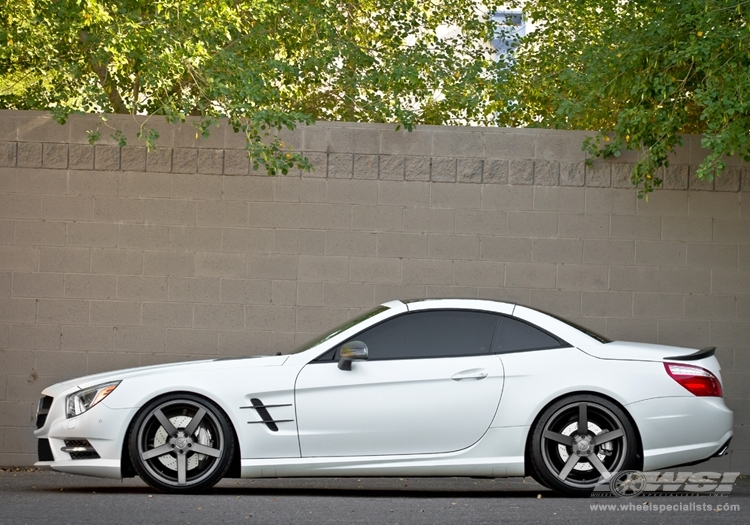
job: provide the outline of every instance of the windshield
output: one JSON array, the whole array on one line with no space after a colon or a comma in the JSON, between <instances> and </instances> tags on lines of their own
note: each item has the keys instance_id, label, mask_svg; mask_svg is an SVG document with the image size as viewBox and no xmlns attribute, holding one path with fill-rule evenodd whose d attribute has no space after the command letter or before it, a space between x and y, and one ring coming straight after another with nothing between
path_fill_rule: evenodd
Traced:
<instances>
[{"instance_id":1,"label":"windshield","mask_svg":"<svg viewBox=\"0 0 750 525\"><path fill-rule=\"evenodd\" d=\"M290 353L294 354L299 353L318 345L359 323L384 311L388 310L388 307L383 306L379 306L371 310L356 318L349 320L344 323L321 335L316 337L304 344L298 347Z\"/></svg>"}]
</instances>

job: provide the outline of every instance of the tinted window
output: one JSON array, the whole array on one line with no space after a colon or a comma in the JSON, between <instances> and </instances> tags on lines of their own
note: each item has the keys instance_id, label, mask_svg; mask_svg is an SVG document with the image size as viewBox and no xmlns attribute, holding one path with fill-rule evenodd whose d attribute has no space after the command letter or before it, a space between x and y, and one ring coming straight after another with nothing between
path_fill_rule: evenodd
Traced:
<instances>
[{"instance_id":1,"label":"tinted window","mask_svg":"<svg viewBox=\"0 0 750 525\"><path fill-rule=\"evenodd\" d=\"M503 316L500 321L493 345L493 353L504 353L531 350L557 348L570 346L538 328L519 320Z\"/></svg>"},{"instance_id":2,"label":"tinted window","mask_svg":"<svg viewBox=\"0 0 750 525\"><path fill-rule=\"evenodd\" d=\"M433 311L408 313L386 321L359 334L351 339L362 341L368 346L369 360L420 358L462 356L489 354L494 331L498 319L497 315L484 312L452 310Z\"/></svg>"}]
</instances>

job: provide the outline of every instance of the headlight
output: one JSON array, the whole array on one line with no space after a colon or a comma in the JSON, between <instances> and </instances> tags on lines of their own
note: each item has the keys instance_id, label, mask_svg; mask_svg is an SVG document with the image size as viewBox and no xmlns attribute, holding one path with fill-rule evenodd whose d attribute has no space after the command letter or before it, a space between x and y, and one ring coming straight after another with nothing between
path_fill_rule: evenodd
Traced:
<instances>
[{"instance_id":1,"label":"headlight","mask_svg":"<svg viewBox=\"0 0 750 525\"><path fill-rule=\"evenodd\" d=\"M67 396L66 403L66 417L71 418L77 416L85 412L107 397L120 383L120 381L116 381L87 388L74 393Z\"/></svg>"}]
</instances>

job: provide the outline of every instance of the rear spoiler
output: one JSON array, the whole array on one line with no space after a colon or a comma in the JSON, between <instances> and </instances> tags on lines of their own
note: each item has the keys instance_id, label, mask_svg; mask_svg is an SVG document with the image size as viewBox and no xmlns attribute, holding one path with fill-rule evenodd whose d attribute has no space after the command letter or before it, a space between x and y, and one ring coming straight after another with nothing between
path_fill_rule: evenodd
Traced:
<instances>
[{"instance_id":1,"label":"rear spoiler","mask_svg":"<svg viewBox=\"0 0 750 525\"><path fill-rule=\"evenodd\" d=\"M691 361L698 360L709 357L714 355L717 347L706 347L694 353L679 356L665 357L662 359L666 360L670 360Z\"/></svg>"}]
</instances>

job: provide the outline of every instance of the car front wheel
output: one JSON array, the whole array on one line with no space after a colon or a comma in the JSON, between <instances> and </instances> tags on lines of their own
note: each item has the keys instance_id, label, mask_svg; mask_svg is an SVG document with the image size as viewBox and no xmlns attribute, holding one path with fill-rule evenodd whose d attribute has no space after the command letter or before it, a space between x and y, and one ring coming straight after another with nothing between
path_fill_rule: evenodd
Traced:
<instances>
[{"instance_id":1,"label":"car front wheel","mask_svg":"<svg viewBox=\"0 0 750 525\"><path fill-rule=\"evenodd\" d=\"M205 491L217 483L223 476L231 464L234 448L234 434L222 410L209 400L187 393L166 396L152 401L139 412L131 428L128 441L130 458L140 477L153 488L167 493L191 493Z\"/></svg>"},{"instance_id":2,"label":"car front wheel","mask_svg":"<svg viewBox=\"0 0 750 525\"><path fill-rule=\"evenodd\" d=\"M595 487L608 483L614 474L635 468L637 461L637 440L635 430L624 412L609 400L593 395L579 395L567 397L556 402L543 412L533 430L530 455L534 471L549 488L569 496L585 496L591 493Z\"/></svg>"}]
</instances>

